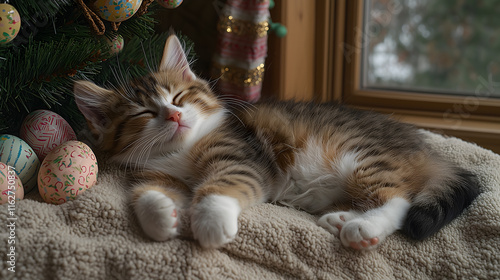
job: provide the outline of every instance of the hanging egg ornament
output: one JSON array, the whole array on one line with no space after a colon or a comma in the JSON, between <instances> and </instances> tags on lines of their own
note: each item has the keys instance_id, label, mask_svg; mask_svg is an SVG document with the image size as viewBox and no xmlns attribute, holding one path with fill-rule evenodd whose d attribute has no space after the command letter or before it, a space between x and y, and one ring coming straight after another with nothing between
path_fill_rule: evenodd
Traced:
<instances>
[{"instance_id":1,"label":"hanging egg ornament","mask_svg":"<svg viewBox=\"0 0 500 280\"><path fill-rule=\"evenodd\" d=\"M24 198L24 190L21 181L17 175L13 167L0 162L0 204L4 204L8 203L10 204L14 204L13 200L18 201Z\"/></svg>"},{"instance_id":2,"label":"hanging egg ornament","mask_svg":"<svg viewBox=\"0 0 500 280\"><path fill-rule=\"evenodd\" d=\"M132 17L138 10L142 4L142 0L97 0L93 3L97 14L103 19L112 22L121 22L126 20Z\"/></svg>"},{"instance_id":3,"label":"hanging egg ornament","mask_svg":"<svg viewBox=\"0 0 500 280\"><path fill-rule=\"evenodd\" d=\"M36 185L36 180L40 163L39 159L33 149L23 140L15 136L7 134L0 135L0 162L13 167L25 188L26 193L32 190Z\"/></svg>"},{"instance_id":4,"label":"hanging egg ornament","mask_svg":"<svg viewBox=\"0 0 500 280\"><path fill-rule=\"evenodd\" d=\"M182 4L183 0L157 0L160 5L164 7L169 9L173 9L176 8Z\"/></svg>"},{"instance_id":5,"label":"hanging egg ornament","mask_svg":"<svg viewBox=\"0 0 500 280\"><path fill-rule=\"evenodd\" d=\"M119 53L123 50L124 46L124 40L123 36L118 34L113 38L106 38L106 41L109 47L110 47L109 52L110 56L113 56Z\"/></svg>"},{"instance_id":6,"label":"hanging egg ornament","mask_svg":"<svg viewBox=\"0 0 500 280\"><path fill-rule=\"evenodd\" d=\"M10 4L0 4L0 44L3 44L12 41L17 35L20 29L21 25L21 20L19 12Z\"/></svg>"},{"instance_id":7,"label":"hanging egg ornament","mask_svg":"<svg viewBox=\"0 0 500 280\"><path fill-rule=\"evenodd\" d=\"M68 141L50 152L43 161L38 174L38 189L41 196L46 202L54 204L61 204L74 199L95 184L97 180L98 170L98 164L94 153L85 143L77 141Z\"/></svg>"},{"instance_id":8,"label":"hanging egg ornament","mask_svg":"<svg viewBox=\"0 0 500 280\"><path fill-rule=\"evenodd\" d=\"M76 134L66 120L56 113L48 110L36 110L28 115L24 120L21 126L20 137L28 143L34 150L41 162L47 154L53 149L63 143L70 140L76 140Z\"/></svg>"}]
</instances>

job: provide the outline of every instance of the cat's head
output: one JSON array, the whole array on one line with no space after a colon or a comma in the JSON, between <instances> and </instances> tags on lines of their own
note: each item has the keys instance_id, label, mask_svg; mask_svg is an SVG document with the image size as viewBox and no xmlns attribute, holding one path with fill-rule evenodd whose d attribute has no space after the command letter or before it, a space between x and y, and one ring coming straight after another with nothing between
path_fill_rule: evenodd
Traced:
<instances>
[{"instance_id":1,"label":"cat's head","mask_svg":"<svg viewBox=\"0 0 500 280\"><path fill-rule=\"evenodd\" d=\"M90 129L95 138L98 146L103 150L109 152L114 160L125 163L141 163L146 161L149 157L178 150L193 143L217 127L222 122L225 111L222 104L211 90L207 82L194 74L191 70L185 54L177 37L173 35L167 39L162 59L158 71L141 78L134 80L127 85L117 89L106 89L87 81L76 81L74 88L74 93L76 104L87 120Z\"/></svg>"}]
</instances>

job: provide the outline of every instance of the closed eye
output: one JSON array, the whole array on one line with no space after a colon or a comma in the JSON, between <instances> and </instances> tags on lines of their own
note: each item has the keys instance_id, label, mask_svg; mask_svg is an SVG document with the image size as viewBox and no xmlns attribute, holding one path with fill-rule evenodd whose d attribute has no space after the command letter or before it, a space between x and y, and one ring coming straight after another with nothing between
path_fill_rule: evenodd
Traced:
<instances>
[{"instance_id":1,"label":"closed eye","mask_svg":"<svg viewBox=\"0 0 500 280\"><path fill-rule=\"evenodd\" d=\"M185 94L188 91L182 91L180 92L174 96L173 100L172 101L172 105L180 106L183 104L179 104L179 102L181 98L181 96Z\"/></svg>"},{"instance_id":2,"label":"closed eye","mask_svg":"<svg viewBox=\"0 0 500 280\"><path fill-rule=\"evenodd\" d=\"M133 118L141 116L151 115L152 117L156 117L157 115L157 113L151 110L145 110L143 111L142 111L131 116Z\"/></svg>"}]
</instances>

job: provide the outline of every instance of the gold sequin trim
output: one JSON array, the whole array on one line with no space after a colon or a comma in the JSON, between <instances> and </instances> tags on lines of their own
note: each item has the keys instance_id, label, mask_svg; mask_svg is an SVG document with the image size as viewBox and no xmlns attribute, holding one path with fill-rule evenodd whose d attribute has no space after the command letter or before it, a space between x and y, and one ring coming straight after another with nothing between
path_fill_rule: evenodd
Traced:
<instances>
[{"instance_id":1,"label":"gold sequin trim","mask_svg":"<svg viewBox=\"0 0 500 280\"><path fill-rule=\"evenodd\" d=\"M257 23L253 23L236 19L230 15L226 17L221 17L218 23L217 27L219 32L224 33L224 32L228 33L232 33L239 36L247 36L261 38L267 35L269 29L269 25L268 21L264 21Z\"/></svg>"},{"instance_id":2,"label":"gold sequin trim","mask_svg":"<svg viewBox=\"0 0 500 280\"><path fill-rule=\"evenodd\" d=\"M226 66L215 63L214 66L213 73L215 78L220 77L222 80L230 82L234 84L242 85L246 87L258 85L262 83L265 69L264 64L261 64L257 67L253 69L248 70L237 67L231 66Z\"/></svg>"}]
</instances>

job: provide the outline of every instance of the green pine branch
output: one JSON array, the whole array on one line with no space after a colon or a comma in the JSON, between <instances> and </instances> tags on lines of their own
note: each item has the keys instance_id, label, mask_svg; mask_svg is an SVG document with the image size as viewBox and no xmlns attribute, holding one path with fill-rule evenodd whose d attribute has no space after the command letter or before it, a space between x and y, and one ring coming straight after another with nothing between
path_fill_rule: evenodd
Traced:
<instances>
[{"instance_id":1,"label":"green pine branch","mask_svg":"<svg viewBox=\"0 0 500 280\"><path fill-rule=\"evenodd\" d=\"M117 35L106 21L106 36L97 36L92 33L90 27L75 0L19 0L12 3L20 13L23 26L20 33L14 41L0 46L0 133L9 133L17 135L20 124L27 114L38 109L48 109L58 113L68 120L75 130L81 127L82 117L73 101L72 90L74 79L92 79L103 76L110 77L112 60L106 61L109 57L109 47L105 41L105 37L112 37ZM151 16L155 6L154 2L149 8L149 13L141 16L135 16L121 24L118 31L126 40L126 46L131 42L133 48L136 41L145 41L154 34L154 27L156 23ZM145 72L140 70L140 63L131 62L129 67L134 75ZM141 61L139 58L123 57L132 61ZM128 65L124 60L123 65Z\"/></svg>"},{"instance_id":2,"label":"green pine branch","mask_svg":"<svg viewBox=\"0 0 500 280\"><path fill-rule=\"evenodd\" d=\"M64 97L70 83L70 77L77 73L76 69L97 73L98 60L101 59L96 51L96 45L105 50L107 45L91 38L69 38L63 34L60 41L38 42L31 41L26 47L15 49L7 55L3 67L9 71L2 72L0 80L0 89L2 93L2 99L0 103L0 110L15 107L18 111L22 108L28 111L35 105L42 101L49 109L53 105L58 104L58 100Z\"/></svg>"},{"instance_id":3,"label":"green pine branch","mask_svg":"<svg viewBox=\"0 0 500 280\"><path fill-rule=\"evenodd\" d=\"M119 87L132 79L140 77L152 72L157 71L161 59L163 54L165 42L170 33L157 34L145 39L136 36L126 43L124 50L116 56L102 63L103 70L93 78L94 82L103 86L110 86ZM188 49L192 49L193 43L186 37L181 34L178 34L179 39L184 42ZM188 61L197 55L193 52L188 53Z\"/></svg>"},{"instance_id":4,"label":"green pine branch","mask_svg":"<svg viewBox=\"0 0 500 280\"><path fill-rule=\"evenodd\" d=\"M17 0L9 3L14 6L19 12L22 20L28 18L45 16L50 17L56 16L58 14L62 14L69 7L75 4L75 0L42 0L44 1L36 0Z\"/></svg>"}]
</instances>

